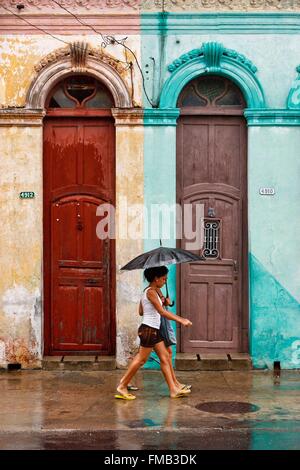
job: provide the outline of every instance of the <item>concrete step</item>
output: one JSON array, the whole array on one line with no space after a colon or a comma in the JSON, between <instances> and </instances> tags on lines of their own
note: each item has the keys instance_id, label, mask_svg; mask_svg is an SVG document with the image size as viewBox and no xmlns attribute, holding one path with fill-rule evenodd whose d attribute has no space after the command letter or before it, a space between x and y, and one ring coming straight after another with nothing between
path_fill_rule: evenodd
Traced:
<instances>
[{"instance_id":1,"label":"concrete step","mask_svg":"<svg viewBox=\"0 0 300 470\"><path fill-rule=\"evenodd\" d=\"M227 370L248 370L252 369L252 364L251 357L246 353L233 353L202 353L198 354L194 353L176 353L175 366L176 370L210 370L214 371Z\"/></svg>"},{"instance_id":2,"label":"concrete step","mask_svg":"<svg viewBox=\"0 0 300 470\"><path fill-rule=\"evenodd\" d=\"M107 371L116 369L116 358L113 356L45 356L42 362L42 366L44 370L75 370L98 371Z\"/></svg>"}]
</instances>

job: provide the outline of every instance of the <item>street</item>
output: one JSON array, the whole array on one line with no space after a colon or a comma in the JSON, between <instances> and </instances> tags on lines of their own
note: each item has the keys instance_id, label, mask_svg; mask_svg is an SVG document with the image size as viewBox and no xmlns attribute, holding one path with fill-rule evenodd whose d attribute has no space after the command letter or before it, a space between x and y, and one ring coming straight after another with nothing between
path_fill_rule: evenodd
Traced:
<instances>
[{"instance_id":1,"label":"street","mask_svg":"<svg viewBox=\"0 0 300 470\"><path fill-rule=\"evenodd\" d=\"M143 370L138 373L134 383L141 389L136 392L137 399L132 402L114 399L115 387L123 371L91 372L72 371L56 372L39 370L0 372L0 392L2 400L0 414L0 449L83 449L114 450L187 450L192 449L281 450L300 449L300 371L283 371L275 377L272 371L263 371L177 372L180 381L192 384L192 395L181 399L171 399L160 371Z\"/></svg>"}]
</instances>

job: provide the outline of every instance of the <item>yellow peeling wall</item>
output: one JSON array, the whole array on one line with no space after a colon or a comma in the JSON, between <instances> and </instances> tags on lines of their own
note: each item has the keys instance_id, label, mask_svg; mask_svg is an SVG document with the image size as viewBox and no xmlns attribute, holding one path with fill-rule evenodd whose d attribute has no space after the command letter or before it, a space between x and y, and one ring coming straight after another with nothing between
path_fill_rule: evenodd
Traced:
<instances>
[{"instance_id":1,"label":"yellow peeling wall","mask_svg":"<svg viewBox=\"0 0 300 470\"><path fill-rule=\"evenodd\" d=\"M6 363L21 363L23 367L40 365L37 361L40 357L41 345L41 283L42 261L42 127L31 127L5 126L0 128L0 173L1 177L0 198L2 223L0 233L0 366ZM34 191L36 195L35 199L22 200L19 196L21 191Z\"/></svg>"},{"instance_id":2,"label":"yellow peeling wall","mask_svg":"<svg viewBox=\"0 0 300 470\"><path fill-rule=\"evenodd\" d=\"M142 114L139 118L131 117L126 125L116 125L116 153L117 157L116 166L116 192L117 196L116 217L118 222L116 227L117 237L116 243L117 283L116 289L117 309L117 367L126 367L129 359L136 351L139 346L137 331L140 320L138 313L138 306L142 289L142 277L140 271L119 271L120 267L143 251L143 214L141 210L143 203L143 184L143 147L144 143L143 126L143 119ZM132 234L133 229L137 230L137 239L128 238Z\"/></svg>"},{"instance_id":3,"label":"yellow peeling wall","mask_svg":"<svg viewBox=\"0 0 300 470\"><path fill-rule=\"evenodd\" d=\"M62 40L53 39L48 36L29 36L4 36L0 37L0 107L5 107L9 106L18 107L24 107L26 103L26 96L30 85L37 75L37 73L34 69L47 55L62 48L68 47L68 43L76 41L82 41L87 42L92 48L100 48L101 44L101 38L96 36L82 36L78 35L64 37L60 35L55 35ZM109 45L103 50L108 54L123 62L124 67L127 68L126 62L134 61L133 56L120 45ZM134 94L134 101L139 105L142 101L141 93L142 89L140 75L135 63L133 70ZM126 45L135 52L138 58L140 57L140 38L137 36L129 36L126 41ZM131 82L130 69L121 76L131 94L132 88Z\"/></svg>"},{"instance_id":4,"label":"yellow peeling wall","mask_svg":"<svg viewBox=\"0 0 300 470\"><path fill-rule=\"evenodd\" d=\"M20 123L21 118L13 115L26 105L26 97L30 86L37 76L34 67L49 53L67 45L49 37L38 36L8 36L0 38L0 195L2 222L0 232L0 367L6 367L8 363L21 363L23 368L40 367L43 354L43 175L42 171L43 151L43 135L42 126ZM119 268L131 258L142 251L142 239L129 241L117 232L116 248L117 282L116 290L117 294L117 362L120 367L126 366L128 359L137 347L137 327L139 320L137 313L137 303L142 285L140 273L120 273ZM143 204L143 129L141 119L129 119L126 125L122 125L122 118L118 118L119 123L116 127L117 213L124 221L124 199L129 204ZM100 38L93 36L70 36L63 38L68 42L75 40L84 40L94 47L100 46ZM134 102L141 104L141 83L140 78L135 65L134 72ZM109 54L122 61L126 58L124 49L120 46L109 46L106 50ZM140 57L140 37L130 35L126 43ZM19 196L20 191L35 191L35 198L22 200ZM130 93L131 89L130 69L122 77ZM10 110L14 108L8 118L1 119L1 112ZM142 213L138 215L142 233Z\"/></svg>"},{"instance_id":5,"label":"yellow peeling wall","mask_svg":"<svg viewBox=\"0 0 300 470\"><path fill-rule=\"evenodd\" d=\"M42 51L40 39L26 36L21 37L12 36L8 37L2 37L0 40L0 59L1 81L1 91L0 98L2 107L12 106L17 107L25 106L26 94L30 84L35 74L34 67L40 60Z\"/></svg>"}]
</instances>

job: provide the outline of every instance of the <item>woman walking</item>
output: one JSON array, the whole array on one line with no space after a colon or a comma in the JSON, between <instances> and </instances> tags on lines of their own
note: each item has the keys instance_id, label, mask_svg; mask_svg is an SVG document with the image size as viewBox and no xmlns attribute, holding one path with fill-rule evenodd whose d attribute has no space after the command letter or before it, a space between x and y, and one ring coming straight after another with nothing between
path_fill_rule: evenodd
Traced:
<instances>
[{"instance_id":1,"label":"woman walking","mask_svg":"<svg viewBox=\"0 0 300 470\"><path fill-rule=\"evenodd\" d=\"M166 347L169 354L169 359L171 372L173 380L176 386L181 390L186 389L191 389L191 385L185 384L180 383L177 378L173 367L172 358L172 346L177 344L176 336L173 329L171 322L168 318L164 317L161 320L160 333L164 341ZM158 295L160 296L163 306L167 307L171 305L171 301L170 301L169 297L164 297L161 291L161 289L157 289Z\"/></svg>"},{"instance_id":2,"label":"woman walking","mask_svg":"<svg viewBox=\"0 0 300 470\"><path fill-rule=\"evenodd\" d=\"M172 358L172 346L177 344L176 336L173 329L171 322L167 317L161 317L160 331L160 335L161 335L164 341L166 347L169 354L169 359L171 372L173 380L176 386L181 389L191 389L191 385L185 384L180 383L177 378L173 367ZM156 290L162 302L162 305L166 307L170 306L171 304L169 297L165 297L160 288L156 289ZM136 386L129 384L127 388L129 390L139 390ZM139 315L143 317L143 307L140 301L139 310Z\"/></svg>"},{"instance_id":3,"label":"woman walking","mask_svg":"<svg viewBox=\"0 0 300 470\"><path fill-rule=\"evenodd\" d=\"M129 366L127 371L120 381L115 398L130 400L137 398L128 392L127 388L132 378L141 366L145 364L153 348L160 360L161 369L169 388L170 398L179 398L187 395L191 390L181 387L175 383L170 365L170 356L160 332L161 316L178 322L187 327L193 325L188 319L177 316L164 309L162 301L156 289L161 289L165 284L167 279L168 269L164 266L161 267L149 268L144 271L144 275L149 284L145 290L141 299L141 307L143 310L143 321L138 330L138 334L140 339L140 347L138 352Z\"/></svg>"}]
</instances>

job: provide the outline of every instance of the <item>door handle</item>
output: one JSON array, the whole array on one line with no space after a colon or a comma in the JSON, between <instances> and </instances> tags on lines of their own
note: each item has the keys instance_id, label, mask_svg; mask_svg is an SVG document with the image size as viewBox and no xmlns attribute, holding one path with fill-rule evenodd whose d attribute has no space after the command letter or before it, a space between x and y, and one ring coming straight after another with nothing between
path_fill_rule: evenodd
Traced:
<instances>
[{"instance_id":1,"label":"door handle","mask_svg":"<svg viewBox=\"0 0 300 470\"><path fill-rule=\"evenodd\" d=\"M98 279L86 279L86 283L89 284L97 284L98 283Z\"/></svg>"}]
</instances>

